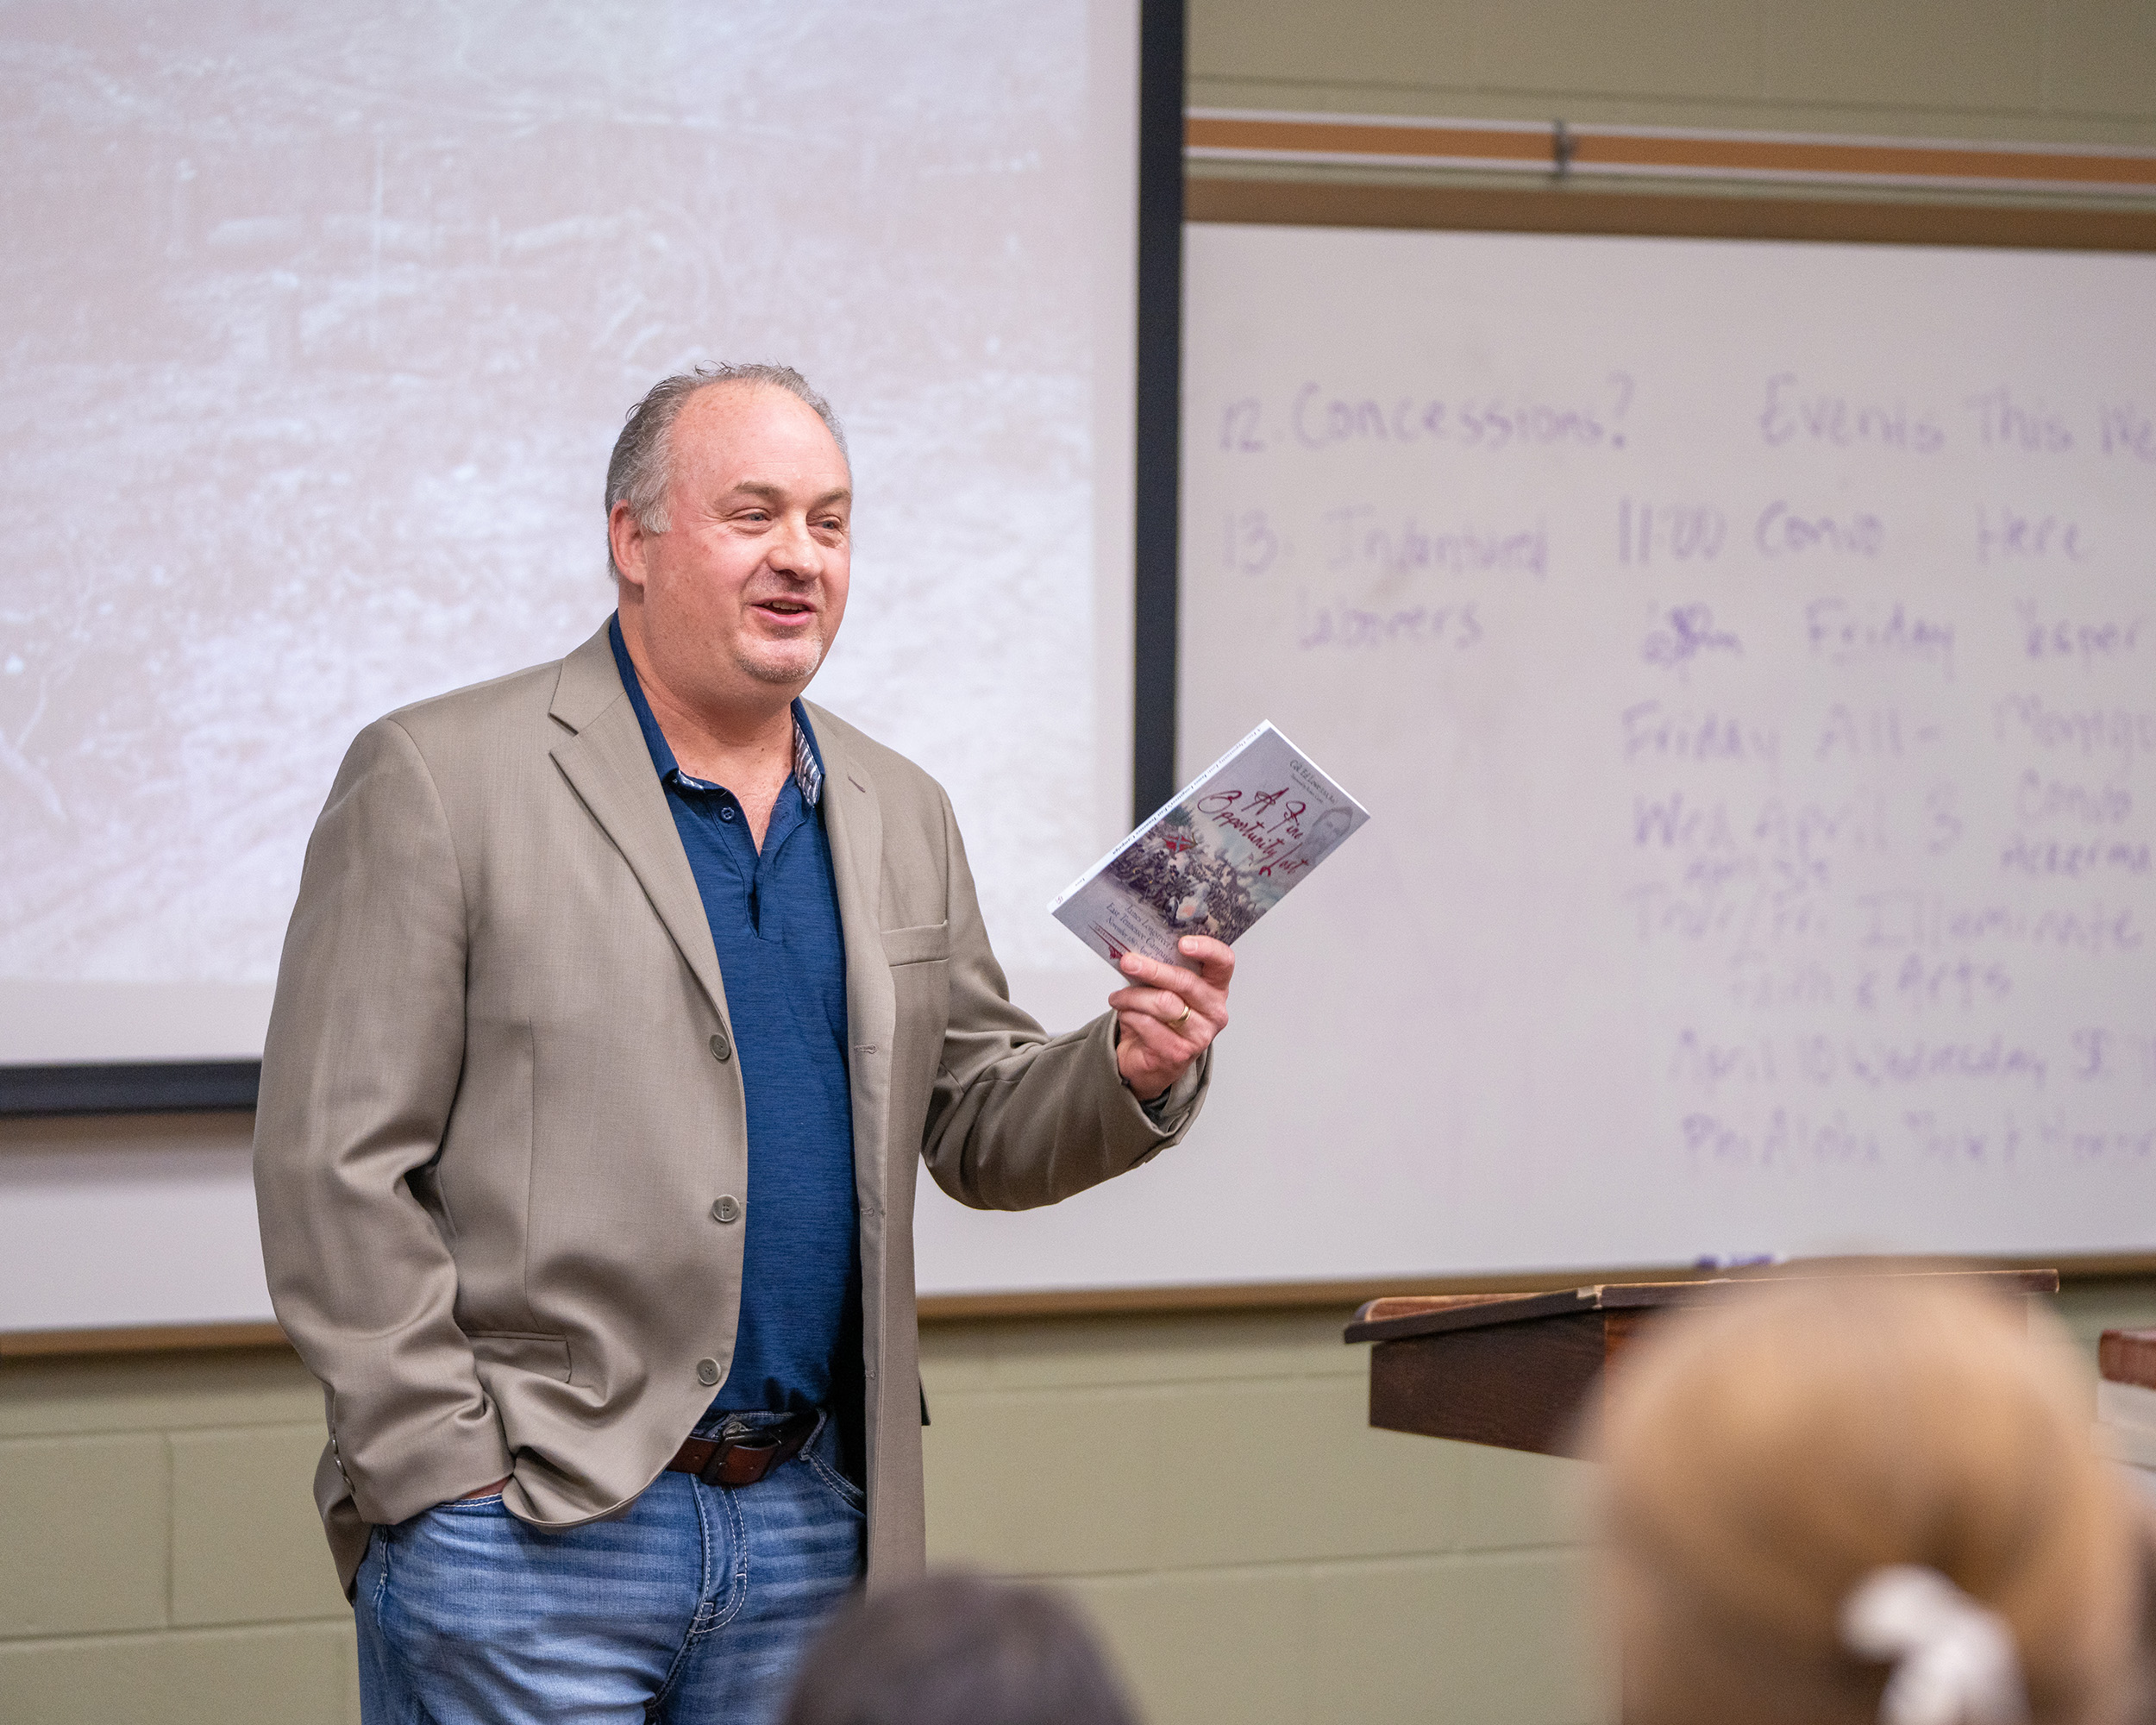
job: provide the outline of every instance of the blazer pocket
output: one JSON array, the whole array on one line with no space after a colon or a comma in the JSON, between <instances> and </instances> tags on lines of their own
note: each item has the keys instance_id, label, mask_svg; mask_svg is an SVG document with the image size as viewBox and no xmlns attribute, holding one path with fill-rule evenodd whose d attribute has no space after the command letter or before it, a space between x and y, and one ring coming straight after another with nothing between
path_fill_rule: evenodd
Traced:
<instances>
[{"instance_id":1,"label":"blazer pocket","mask_svg":"<svg viewBox=\"0 0 2156 1725\"><path fill-rule=\"evenodd\" d=\"M948 960L950 956L950 939L948 922L882 931L881 936L887 963L893 969L907 965Z\"/></svg>"},{"instance_id":2,"label":"blazer pocket","mask_svg":"<svg viewBox=\"0 0 2156 1725\"><path fill-rule=\"evenodd\" d=\"M567 1383L571 1380L571 1363L568 1345L564 1337L523 1333L473 1333L467 1337L476 1359L482 1364L500 1366Z\"/></svg>"}]
</instances>

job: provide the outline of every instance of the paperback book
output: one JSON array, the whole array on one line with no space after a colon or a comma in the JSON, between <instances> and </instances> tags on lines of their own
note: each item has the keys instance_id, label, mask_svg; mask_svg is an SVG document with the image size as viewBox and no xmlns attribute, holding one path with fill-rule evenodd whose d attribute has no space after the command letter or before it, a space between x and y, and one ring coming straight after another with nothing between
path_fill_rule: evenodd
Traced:
<instances>
[{"instance_id":1,"label":"paperback book","mask_svg":"<svg viewBox=\"0 0 2156 1725\"><path fill-rule=\"evenodd\" d=\"M1181 937L1200 933L1232 944L1369 818L1367 812L1270 724L1263 722L1050 903L1051 914L1112 964L1128 950L1194 970L1198 965L1176 950Z\"/></svg>"}]
</instances>

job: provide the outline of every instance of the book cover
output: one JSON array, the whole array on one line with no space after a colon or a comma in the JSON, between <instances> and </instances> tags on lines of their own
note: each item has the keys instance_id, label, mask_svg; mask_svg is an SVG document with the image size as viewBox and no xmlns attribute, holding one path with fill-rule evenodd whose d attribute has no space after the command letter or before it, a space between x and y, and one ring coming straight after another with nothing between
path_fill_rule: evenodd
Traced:
<instances>
[{"instance_id":1,"label":"book cover","mask_svg":"<svg viewBox=\"0 0 2156 1725\"><path fill-rule=\"evenodd\" d=\"M1232 945L1368 819L1368 813L1269 723L1262 723L1060 895L1049 907L1055 917L1112 964L1128 950L1194 970L1198 966L1178 952L1176 940L1188 934L1209 935Z\"/></svg>"}]
</instances>

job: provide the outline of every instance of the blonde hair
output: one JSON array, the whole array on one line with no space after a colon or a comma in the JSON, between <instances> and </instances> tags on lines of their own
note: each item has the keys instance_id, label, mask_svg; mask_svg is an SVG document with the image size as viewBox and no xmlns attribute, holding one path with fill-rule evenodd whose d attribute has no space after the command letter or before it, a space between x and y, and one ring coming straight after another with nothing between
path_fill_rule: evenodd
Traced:
<instances>
[{"instance_id":1,"label":"blonde hair","mask_svg":"<svg viewBox=\"0 0 2156 1725\"><path fill-rule=\"evenodd\" d=\"M1609 1588L1630 1725L1871 1725L1890 1669L1859 1658L1843 1644L1839 1615L1852 1590L1883 1565L1934 1568L2009 1626L2021 1663L2032 1725L2115 1725L2135 1702L2141 1524L2113 1470L2092 1452L2086 1372L2049 1319L1931 1277L1912 1276L1752 1290L1717 1308L1667 1320L1614 1367L1601 1431Z\"/></svg>"}]
</instances>

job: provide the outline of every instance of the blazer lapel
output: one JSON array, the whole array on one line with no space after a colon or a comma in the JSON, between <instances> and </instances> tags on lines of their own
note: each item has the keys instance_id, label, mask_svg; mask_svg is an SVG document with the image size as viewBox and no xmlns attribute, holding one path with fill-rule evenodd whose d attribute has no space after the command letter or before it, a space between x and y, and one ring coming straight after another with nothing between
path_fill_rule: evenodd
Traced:
<instances>
[{"instance_id":1,"label":"blazer lapel","mask_svg":"<svg viewBox=\"0 0 2156 1725\"><path fill-rule=\"evenodd\" d=\"M816 723L827 716L812 706L807 709L826 769L823 801L846 953L849 1030L858 1139L863 1101L873 1101L875 1132L881 1138L889 1054L896 1020L895 996L881 940L880 906L882 851L882 816L873 780L845 747L837 725Z\"/></svg>"},{"instance_id":2,"label":"blazer lapel","mask_svg":"<svg viewBox=\"0 0 2156 1725\"><path fill-rule=\"evenodd\" d=\"M723 982L705 911L642 731L614 662L605 628L564 661L550 715L573 733L555 745L551 755L581 802L618 849L723 1023L726 1018Z\"/></svg>"},{"instance_id":3,"label":"blazer lapel","mask_svg":"<svg viewBox=\"0 0 2156 1725\"><path fill-rule=\"evenodd\" d=\"M886 1166L891 1062L896 1025L896 997L881 940L880 906L882 851L881 811L872 778L844 745L842 730L818 709L806 707L826 770L822 800L833 867L846 959L850 1092L854 1119L856 1190L863 1212L864 1320L870 1337L877 1335L885 1302L881 1281L886 1266L882 1226L868 1220L886 1214L888 1182Z\"/></svg>"}]
</instances>

